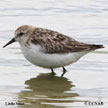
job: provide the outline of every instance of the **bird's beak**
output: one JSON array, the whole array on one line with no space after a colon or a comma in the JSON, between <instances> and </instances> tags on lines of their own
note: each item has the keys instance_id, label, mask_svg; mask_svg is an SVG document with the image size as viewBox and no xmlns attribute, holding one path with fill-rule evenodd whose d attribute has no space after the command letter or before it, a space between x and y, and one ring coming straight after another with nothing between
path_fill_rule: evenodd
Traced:
<instances>
[{"instance_id":1,"label":"bird's beak","mask_svg":"<svg viewBox=\"0 0 108 108\"><path fill-rule=\"evenodd\" d=\"M10 44L11 44L16 41L15 40L14 38L12 39L8 42L8 43L3 46L3 48L4 48Z\"/></svg>"}]
</instances>

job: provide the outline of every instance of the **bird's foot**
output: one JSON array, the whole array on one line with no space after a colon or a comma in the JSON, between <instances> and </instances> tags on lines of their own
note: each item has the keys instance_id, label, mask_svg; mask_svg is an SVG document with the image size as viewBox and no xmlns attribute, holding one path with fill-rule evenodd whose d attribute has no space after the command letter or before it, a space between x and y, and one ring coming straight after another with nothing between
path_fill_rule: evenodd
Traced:
<instances>
[{"instance_id":1,"label":"bird's foot","mask_svg":"<svg viewBox=\"0 0 108 108\"><path fill-rule=\"evenodd\" d=\"M62 78L67 71L63 66L63 74L62 72L61 76Z\"/></svg>"},{"instance_id":2,"label":"bird's foot","mask_svg":"<svg viewBox=\"0 0 108 108\"><path fill-rule=\"evenodd\" d=\"M51 69L52 73L51 71L51 77L55 76L56 74L53 69L52 67Z\"/></svg>"}]
</instances>

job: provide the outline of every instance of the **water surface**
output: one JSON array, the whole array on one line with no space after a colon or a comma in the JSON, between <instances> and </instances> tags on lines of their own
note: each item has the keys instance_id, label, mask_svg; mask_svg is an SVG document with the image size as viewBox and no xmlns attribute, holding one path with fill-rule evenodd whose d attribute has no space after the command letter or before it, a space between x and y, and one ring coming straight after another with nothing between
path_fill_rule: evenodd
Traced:
<instances>
[{"instance_id":1,"label":"water surface","mask_svg":"<svg viewBox=\"0 0 108 108\"><path fill-rule=\"evenodd\" d=\"M88 107L88 105L84 105L86 101L97 102L104 102L104 105L100 106L99 105L93 106L89 106L95 108L93 107L100 108L98 107L104 108L108 107L108 47L108 4L108 0L89 0L85 1L75 0L17 0L19 1L13 0L4 0L0 2L0 61L0 108L6 108L4 107L13 108L75 108L79 107L81 108ZM50 72L52 71L45 69L41 68L33 65L26 60L23 56L21 52L19 44L15 43L11 45L4 49L1 47L14 36L14 32L17 27L25 24L52 29L68 35L78 40L83 42L99 44L102 44L106 47L103 49L97 50L88 54L79 60L78 62L68 66L66 68L68 71L62 79L60 76L62 72L62 69L55 69L56 75L52 79ZM10 105L6 106L8 102L19 103L24 103L24 105Z\"/></svg>"}]
</instances>

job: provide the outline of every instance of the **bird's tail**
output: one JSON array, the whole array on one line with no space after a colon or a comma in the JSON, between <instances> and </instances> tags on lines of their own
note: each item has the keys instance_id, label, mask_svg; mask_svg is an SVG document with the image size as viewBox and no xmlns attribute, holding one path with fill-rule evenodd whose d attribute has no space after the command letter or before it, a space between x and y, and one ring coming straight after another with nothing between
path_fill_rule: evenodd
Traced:
<instances>
[{"instance_id":1,"label":"bird's tail","mask_svg":"<svg viewBox=\"0 0 108 108\"><path fill-rule=\"evenodd\" d=\"M91 49L95 50L96 49L104 48L104 46L102 45L96 45L92 44L91 47Z\"/></svg>"}]
</instances>

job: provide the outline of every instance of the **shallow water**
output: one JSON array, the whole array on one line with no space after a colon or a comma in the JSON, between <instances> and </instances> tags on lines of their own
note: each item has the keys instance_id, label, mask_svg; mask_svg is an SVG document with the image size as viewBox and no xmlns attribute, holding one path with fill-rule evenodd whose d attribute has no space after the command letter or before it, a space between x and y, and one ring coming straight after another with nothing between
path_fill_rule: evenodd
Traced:
<instances>
[{"instance_id":1,"label":"shallow water","mask_svg":"<svg viewBox=\"0 0 108 108\"><path fill-rule=\"evenodd\" d=\"M4 107L13 108L75 108L79 107L82 108L90 105L85 105L85 101L98 102L103 102L103 105L91 105L89 106L95 108L104 108L108 107L108 43L108 0L82 0L84 1L76 0L17 0L19 1L13 0L4 0L0 2L0 41L1 39L0 46L0 108L6 108ZM82 58L76 63L68 66L66 68L68 71L62 79L60 76L62 72L62 69L54 69L57 75L52 78L49 70L38 67L33 65L26 60L21 53L20 48L18 43L13 44L3 50L2 46L12 38L14 34L14 30L19 26L23 25L25 24L32 25L34 26L48 28L58 31L73 37L78 40L84 42L99 44L102 44L106 47L103 49L97 50L88 54ZM24 105L6 105L10 102L24 104Z\"/></svg>"}]
</instances>

